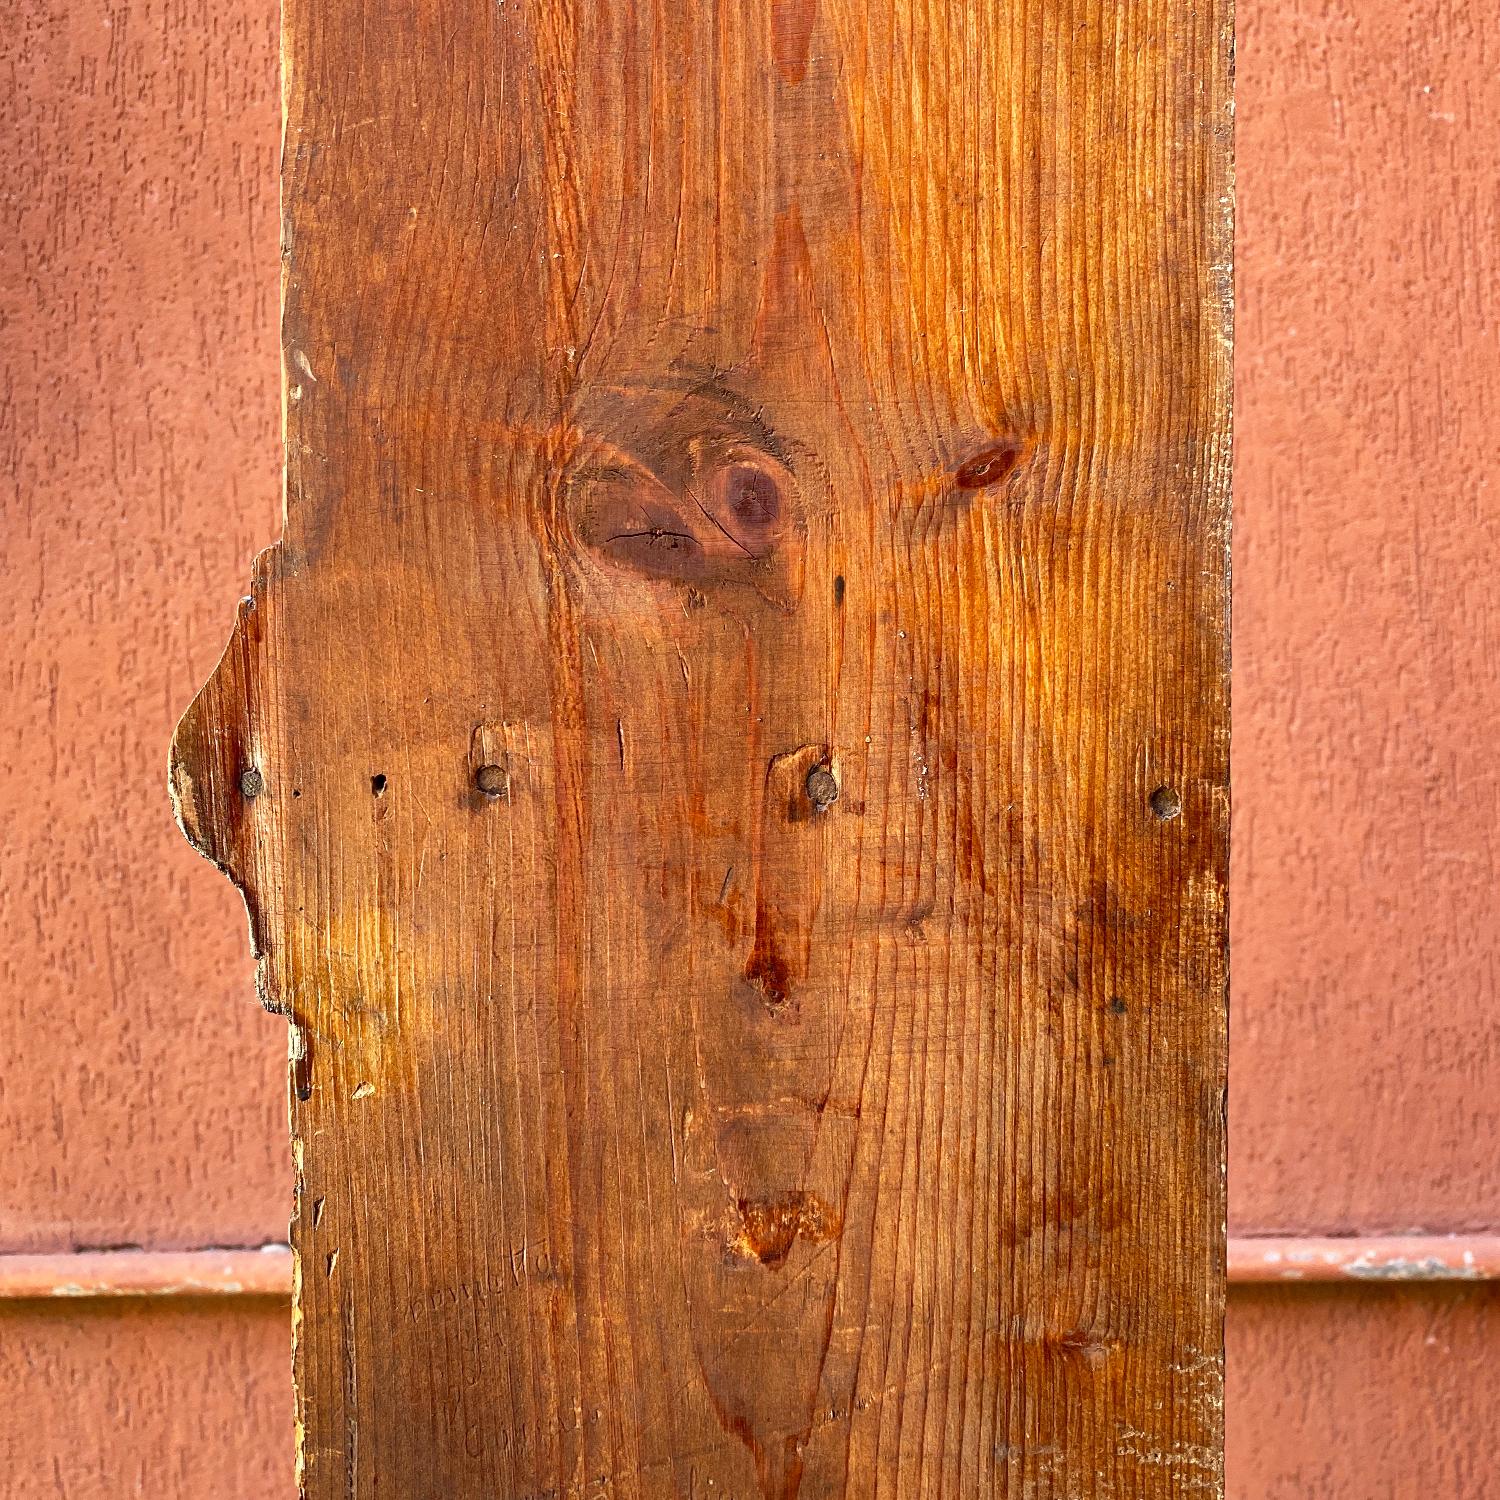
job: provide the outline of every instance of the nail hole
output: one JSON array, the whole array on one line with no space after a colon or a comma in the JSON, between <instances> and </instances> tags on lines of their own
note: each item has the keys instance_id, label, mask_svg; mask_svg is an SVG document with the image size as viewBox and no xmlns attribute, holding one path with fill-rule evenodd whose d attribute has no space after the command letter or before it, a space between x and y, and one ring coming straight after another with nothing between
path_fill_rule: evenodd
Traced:
<instances>
[{"instance_id":1,"label":"nail hole","mask_svg":"<svg viewBox=\"0 0 1500 1500\"><path fill-rule=\"evenodd\" d=\"M239 788L243 796L248 799L253 799L259 796L264 789L264 778L257 768L251 767L242 771L239 777Z\"/></svg>"},{"instance_id":2,"label":"nail hole","mask_svg":"<svg viewBox=\"0 0 1500 1500\"><path fill-rule=\"evenodd\" d=\"M1180 794L1174 788L1163 786L1151 792L1149 803L1152 814L1160 821L1169 821L1179 816L1182 811L1182 802Z\"/></svg>"},{"instance_id":3,"label":"nail hole","mask_svg":"<svg viewBox=\"0 0 1500 1500\"><path fill-rule=\"evenodd\" d=\"M509 791L509 777L504 767L493 763L480 766L475 774L475 783L479 790L487 796L494 798L506 797Z\"/></svg>"},{"instance_id":4,"label":"nail hole","mask_svg":"<svg viewBox=\"0 0 1500 1500\"><path fill-rule=\"evenodd\" d=\"M1128 1009L1127 1003L1121 998L1117 996L1111 999L1109 1003L1110 1012L1116 1015L1123 1015L1127 1013Z\"/></svg>"},{"instance_id":5,"label":"nail hole","mask_svg":"<svg viewBox=\"0 0 1500 1500\"><path fill-rule=\"evenodd\" d=\"M819 765L814 767L807 777L806 786L807 795L816 811L823 812L839 797L839 787L835 775L827 765Z\"/></svg>"},{"instance_id":6,"label":"nail hole","mask_svg":"<svg viewBox=\"0 0 1500 1500\"><path fill-rule=\"evenodd\" d=\"M387 783L387 777L383 774L374 774L371 779L371 790L373 794L378 797L382 795L386 789Z\"/></svg>"}]
</instances>

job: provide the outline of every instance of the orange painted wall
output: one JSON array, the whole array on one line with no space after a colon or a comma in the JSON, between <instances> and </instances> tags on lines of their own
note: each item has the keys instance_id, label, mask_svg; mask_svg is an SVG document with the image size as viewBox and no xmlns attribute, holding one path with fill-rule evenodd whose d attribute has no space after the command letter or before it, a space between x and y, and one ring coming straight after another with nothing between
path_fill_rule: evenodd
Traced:
<instances>
[{"instance_id":1,"label":"orange painted wall","mask_svg":"<svg viewBox=\"0 0 1500 1500\"><path fill-rule=\"evenodd\" d=\"M1500 482L1495 457L1500 411L1500 37L1486 8L1469 0L1244 0L1240 16L1236 535L1234 588L1232 1214L1236 1230L1495 1229L1500 1222L1500 752Z\"/></svg>"},{"instance_id":2,"label":"orange painted wall","mask_svg":"<svg viewBox=\"0 0 1500 1500\"><path fill-rule=\"evenodd\" d=\"M1226 1393L1228 1500L1491 1500L1500 1493L1494 1438L1500 1406L1492 1371L1500 1338L1500 1283L1420 1287L1341 1286L1325 1289L1242 1288L1231 1298L1229 1363Z\"/></svg>"},{"instance_id":3,"label":"orange painted wall","mask_svg":"<svg viewBox=\"0 0 1500 1500\"><path fill-rule=\"evenodd\" d=\"M0 715L0 931L0 1251L139 1242L182 1245L284 1238L288 1196L283 1091L284 1028L253 1003L243 910L231 889L181 844L164 794L166 747L175 718L219 653L254 550L274 537L278 507L276 0L15 0L0 31L0 297L0 664L5 712Z\"/></svg>"},{"instance_id":4,"label":"orange painted wall","mask_svg":"<svg viewBox=\"0 0 1500 1500\"><path fill-rule=\"evenodd\" d=\"M1235 662L1235 794L1232 1216L1236 1232L1500 1228L1495 903L1500 723L1488 420L1500 382L1496 41L1474 5L1453 0L1242 0L1239 98L1241 215ZM17 0L0 41L0 297L0 632L7 712L0 719L0 915L0 1252L122 1244L187 1247L284 1239L289 1186L284 1136L282 1025L255 1008L237 898L178 838L165 805L163 763L172 720L217 655L252 554L277 528L275 0ZM286 1310L271 1302L0 1308L0 1468L7 1497L249 1499L291 1494ZM1231 1500L1500 1497L1500 1468L1483 1439L1500 1421L1489 1355L1500 1329L1489 1288L1239 1291L1230 1313L1229 1462Z\"/></svg>"},{"instance_id":5,"label":"orange painted wall","mask_svg":"<svg viewBox=\"0 0 1500 1500\"><path fill-rule=\"evenodd\" d=\"M264 1500L292 1500L292 1405L288 1353L289 1319L284 1303L252 1300L182 1303L166 1311L148 1302L16 1304L0 1308L0 1491L9 1500Z\"/></svg>"}]
</instances>

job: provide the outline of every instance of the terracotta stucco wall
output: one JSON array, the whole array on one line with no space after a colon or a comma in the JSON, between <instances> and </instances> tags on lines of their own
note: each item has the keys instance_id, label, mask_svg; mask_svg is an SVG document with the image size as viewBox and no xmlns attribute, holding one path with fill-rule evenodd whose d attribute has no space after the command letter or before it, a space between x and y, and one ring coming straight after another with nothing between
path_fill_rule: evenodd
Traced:
<instances>
[{"instance_id":1,"label":"terracotta stucco wall","mask_svg":"<svg viewBox=\"0 0 1500 1500\"><path fill-rule=\"evenodd\" d=\"M1500 373L1496 308L1495 44L1473 4L1252 0L1241 5L1239 463L1236 543L1233 1226L1238 1232L1495 1228L1500 1059L1495 1023L1497 756L1500 733L1488 430ZM187 1247L282 1240L287 1212L282 1025L255 1008L237 898L178 838L165 806L163 763L172 720L217 655L253 550L275 536L277 504L275 5L264 0L19 0L2 35L0 430L5 540L0 567L7 714L0 718L0 904L8 940L0 950L0 1252L124 1244ZM292 1493L285 1307L248 1301L0 1308L0 1470L6 1496L260 1499ZM1230 1311L1230 1494L1234 1497L1500 1496L1482 1435L1500 1420L1488 1359L1498 1328L1490 1289L1239 1291Z\"/></svg>"},{"instance_id":2,"label":"terracotta stucco wall","mask_svg":"<svg viewBox=\"0 0 1500 1500\"><path fill-rule=\"evenodd\" d=\"M219 652L253 552L275 535L278 500L276 4L262 1L17 0L0 35L0 297L1 672L0 793L7 820L0 846L0 1058L0 1251L139 1242L185 1245L284 1238L287 1194L282 1026L255 1007L239 898L183 847L164 798L166 746L174 720Z\"/></svg>"},{"instance_id":3,"label":"terracotta stucco wall","mask_svg":"<svg viewBox=\"0 0 1500 1500\"><path fill-rule=\"evenodd\" d=\"M1252 0L1241 5L1238 104L1240 206L1234 664L1233 1097L1231 1212L1240 1231L1321 1227L1350 1230L1495 1228L1500 1197L1500 907L1500 568L1494 562L1500 495L1495 456L1500 400L1500 165L1493 123L1500 100L1500 39L1484 6L1455 0Z\"/></svg>"}]
</instances>

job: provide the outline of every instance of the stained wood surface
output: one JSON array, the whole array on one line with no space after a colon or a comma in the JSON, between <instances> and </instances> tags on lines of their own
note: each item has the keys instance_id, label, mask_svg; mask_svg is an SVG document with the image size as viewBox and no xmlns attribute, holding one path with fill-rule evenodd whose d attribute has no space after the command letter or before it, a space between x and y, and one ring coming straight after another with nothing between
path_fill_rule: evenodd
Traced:
<instances>
[{"instance_id":1,"label":"stained wood surface","mask_svg":"<svg viewBox=\"0 0 1500 1500\"><path fill-rule=\"evenodd\" d=\"M1226 711L1228 16L1216 5L1138 4L394 5L292 0L286 11L286 535L259 563L227 654L179 729L172 781L186 831L246 891L266 1001L291 1017L301 1479L307 1496L1163 1496L1217 1491L1220 1464Z\"/></svg>"}]
</instances>

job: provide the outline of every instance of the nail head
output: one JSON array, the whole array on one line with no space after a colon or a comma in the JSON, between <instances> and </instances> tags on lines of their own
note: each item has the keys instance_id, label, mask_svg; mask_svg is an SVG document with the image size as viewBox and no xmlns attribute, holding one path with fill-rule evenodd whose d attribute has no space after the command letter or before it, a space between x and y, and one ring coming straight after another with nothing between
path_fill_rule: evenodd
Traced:
<instances>
[{"instance_id":1,"label":"nail head","mask_svg":"<svg viewBox=\"0 0 1500 1500\"><path fill-rule=\"evenodd\" d=\"M1182 798L1175 788L1163 786L1152 791L1149 800L1150 809L1154 817L1161 821L1169 821L1179 816L1182 811Z\"/></svg>"},{"instance_id":2,"label":"nail head","mask_svg":"<svg viewBox=\"0 0 1500 1500\"><path fill-rule=\"evenodd\" d=\"M829 766L821 764L812 769L807 777L806 786L807 795L816 810L820 812L824 811L839 797L839 782Z\"/></svg>"},{"instance_id":3,"label":"nail head","mask_svg":"<svg viewBox=\"0 0 1500 1500\"><path fill-rule=\"evenodd\" d=\"M488 797L497 798L506 796L509 791L509 777L504 767L492 762L479 767L475 774L475 783L479 790Z\"/></svg>"}]
</instances>

